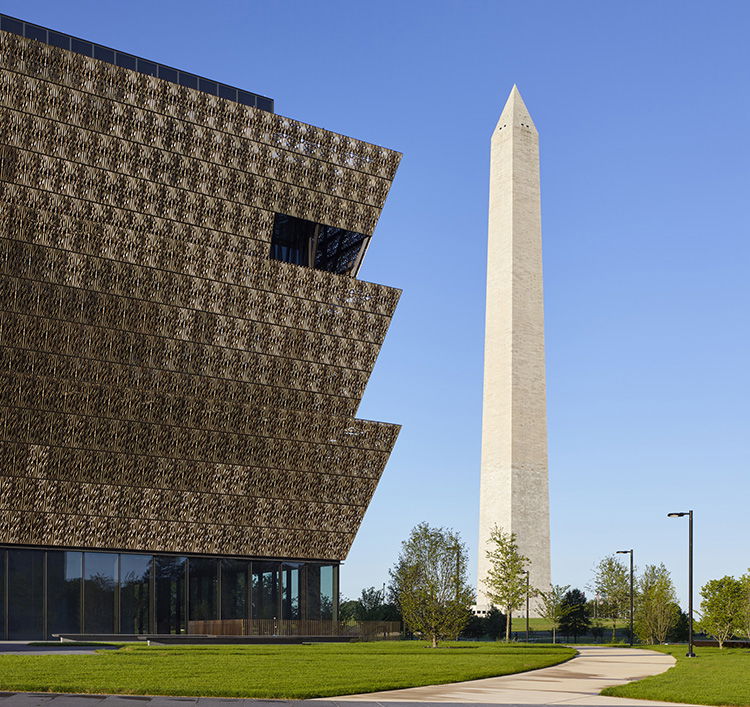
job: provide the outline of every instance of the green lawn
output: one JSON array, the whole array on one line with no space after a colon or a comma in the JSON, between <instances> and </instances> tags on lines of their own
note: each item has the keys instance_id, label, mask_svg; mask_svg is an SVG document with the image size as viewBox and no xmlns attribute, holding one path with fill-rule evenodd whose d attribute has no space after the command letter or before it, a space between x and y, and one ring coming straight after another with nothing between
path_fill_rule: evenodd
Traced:
<instances>
[{"instance_id":1,"label":"green lawn","mask_svg":"<svg viewBox=\"0 0 750 707\"><path fill-rule=\"evenodd\" d=\"M750 704L750 649L695 648L696 658L685 658L686 646L676 646L651 646L650 648L674 655L677 659L676 665L664 673L622 686L606 688L601 694L612 696L711 705L732 705L745 707Z\"/></svg>"},{"instance_id":2,"label":"green lawn","mask_svg":"<svg viewBox=\"0 0 750 707\"><path fill-rule=\"evenodd\" d=\"M543 618L529 618L530 631L536 631L551 630L552 626L550 620ZM517 632L525 632L526 620L524 616L518 617L514 616L512 620L512 631ZM600 618L599 622L603 627L604 631L611 631L611 620L601 620ZM627 628L630 622L626 619L617 619L617 628Z\"/></svg>"},{"instance_id":3,"label":"green lawn","mask_svg":"<svg viewBox=\"0 0 750 707\"><path fill-rule=\"evenodd\" d=\"M544 618L529 618L529 625L531 631L551 630L551 622ZM512 621L511 630L515 632L525 632L526 621L525 617L513 617Z\"/></svg>"},{"instance_id":4,"label":"green lawn","mask_svg":"<svg viewBox=\"0 0 750 707\"><path fill-rule=\"evenodd\" d=\"M575 651L561 646L463 642L442 644L438 649L427 648L423 642L343 643L273 646L269 645L217 646L160 646L130 645L119 650L103 650L91 655L0 655L0 691L34 691L195 696L215 696L275 698L311 698L467 680L519 672L560 663L573 656Z\"/></svg>"}]
</instances>

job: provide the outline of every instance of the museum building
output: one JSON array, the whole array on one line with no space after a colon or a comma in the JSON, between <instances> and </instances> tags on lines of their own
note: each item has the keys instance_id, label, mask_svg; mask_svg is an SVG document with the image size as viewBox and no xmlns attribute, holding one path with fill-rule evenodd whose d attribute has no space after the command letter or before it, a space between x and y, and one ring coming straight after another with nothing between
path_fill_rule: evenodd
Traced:
<instances>
[{"instance_id":1,"label":"museum building","mask_svg":"<svg viewBox=\"0 0 750 707\"><path fill-rule=\"evenodd\" d=\"M359 280L357 275L400 160L399 153L276 115L272 99L0 14L0 639L38 639L63 634L326 634L337 619L339 572L398 435L399 426L354 417L399 297L399 290Z\"/></svg>"}]
</instances>

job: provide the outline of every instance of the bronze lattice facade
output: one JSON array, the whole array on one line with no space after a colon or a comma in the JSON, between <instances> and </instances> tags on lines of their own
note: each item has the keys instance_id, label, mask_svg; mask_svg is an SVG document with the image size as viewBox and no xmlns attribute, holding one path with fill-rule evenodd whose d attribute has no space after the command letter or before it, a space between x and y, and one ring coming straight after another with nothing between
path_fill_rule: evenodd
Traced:
<instances>
[{"instance_id":1,"label":"bronze lattice facade","mask_svg":"<svg viewBox=\"0 0 750 707\"><path fill-rule=\"evenodd\" d=\"M10 31L0 31L0 541L15 546L340 561L346 556L395 441L399 426L354 418L399 296L398 290L358 280L356 274L398 165L400 154L304 124L231 99L183 85L58 46Z\"/></svg>"}]
</instances>

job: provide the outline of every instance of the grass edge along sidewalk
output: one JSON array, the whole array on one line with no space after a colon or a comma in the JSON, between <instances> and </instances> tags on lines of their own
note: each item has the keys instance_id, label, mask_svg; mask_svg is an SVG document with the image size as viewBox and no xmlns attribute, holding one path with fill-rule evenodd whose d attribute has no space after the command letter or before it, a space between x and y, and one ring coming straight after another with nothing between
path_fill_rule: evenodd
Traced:
<instances>
[{"instance_id":1,"label":"grass edge along sidewalk","mask_svg":"<svg viewBox=\"0 0 750 707\"><path fill-rule=\"evenodd\" d=\"M296 645L170 646L129 645L119 650L103 650L91 655L0 655L0 690L10 692L20 691L70 693L274 698L299 699L361 693L484 678L527 671L561 663L576 655L572 649L557 645L466 642L441 644L437 649L426 647L422 641L371 643L329 643Z\"/></svg>"},{"instance_id":2,"label":"grass edge along sidewalk","mask_svg":"<svg viewBox=\"0 0 750 707\"><path fill-rule=\"evenodd\" d=\"M695 648L697 658L686 658L686 645L643 647L673 655L677 660L676 665L663 673L623 685L605 688L601 695L629 698L710 705L728 705L745 707L750 705L750 649Z\"/></svg>"}]
</instances>

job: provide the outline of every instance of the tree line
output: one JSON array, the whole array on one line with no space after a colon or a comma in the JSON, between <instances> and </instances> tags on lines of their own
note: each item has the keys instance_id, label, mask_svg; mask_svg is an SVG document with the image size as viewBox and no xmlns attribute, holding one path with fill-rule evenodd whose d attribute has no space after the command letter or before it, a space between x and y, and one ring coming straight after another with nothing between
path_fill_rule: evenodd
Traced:
<instances>
[{"instance_id":1,"label":"tree line","mask_svg":"<svg viewBox=\"0 0 750 707\"><path fill-rule=\"evenodd\" d=\"M555 629L575 638L590 631L595 638L602 639L606 625L611 631L611 640L615 641L617 627L630 620L630 580L628 568L615 556L611 555L602 559L595 568L591 589L595 592L595 599L587 601L583 592L565 587L553 586L549 593L542 593L544 614ZM633 590L634 610L633 621L635 638L646 644L686 641L688 630L688 614L680 609L671 575L664 563L646 566L641 574L636 571ZM728 576L707 582L700 590L701 601L695 626L696 630L716 640L720 648L733 636L750 639L750 570L739 578Z\"/></svg>"},{"instance_id":2,"label":"tree line","mask_svg":"<svg viewBox=\"0 0 750 707\"><path fill-rule=\"evenodd\" d=\"M611 631L610 640L615 642L617 629L630 622L630 571L615 554L604 558L595 566L593 581L588 588L595 596L589 600L581 589L561 585L539 588L527 585L530 561L519 552L515 535L494 527L486 550L489 565L484 589L492 608L483 616L473 615L471 608L475 601L475 592L469 581L467 548L456 531L419 523L403 543L386 589L366 588L357 600L342 600L339 619L363 621L402 621L407 631L427 640L434 648L441 639L503 637L510 641L513 615L523 607L528 595L536 600L537 609L551 628L554 643L560 634L575 640L590 633L597 640L603 640L606 629ZM670 571L662 564L645 566L641 573L635 568L633 625L636 638L644 643L654 644L687 640L688 616L680 609ZM716 639L721 647L732 636L750 637L750 573L739 578L727 577L709 581L701 590L700 616L697 629Z\"/></svg>"},{"instance_id":3,"label":"tree line","mask_svg":"<svg viewBox=\"0 0 750 707\"><path fill-rule=\"evenodd\" d=\"M492 605L484 616L475 616L470 608L475 601L475 592L469 581L467 548L456 531L419 523L403 543L397 562L391 570L387 596L385 585L381 591L371 587L363 590L359 599L342 601L340 611L341 620L402 620L408 632L423 637L434 647L443 639L490 637L510 640L513 614L523 607L528 597L537 599L542 615L552 625L553 643L557 641L557 632L576 638L587 632L591 624L591 610L581 590L555 585L545 591L528 585L529 559L520 553L515 535L496 527L491 532L487 554L489 568L485 582L485 593ZM613 601L609 605L614 608L620 605Z\"/></svg>"}]
</instances>

